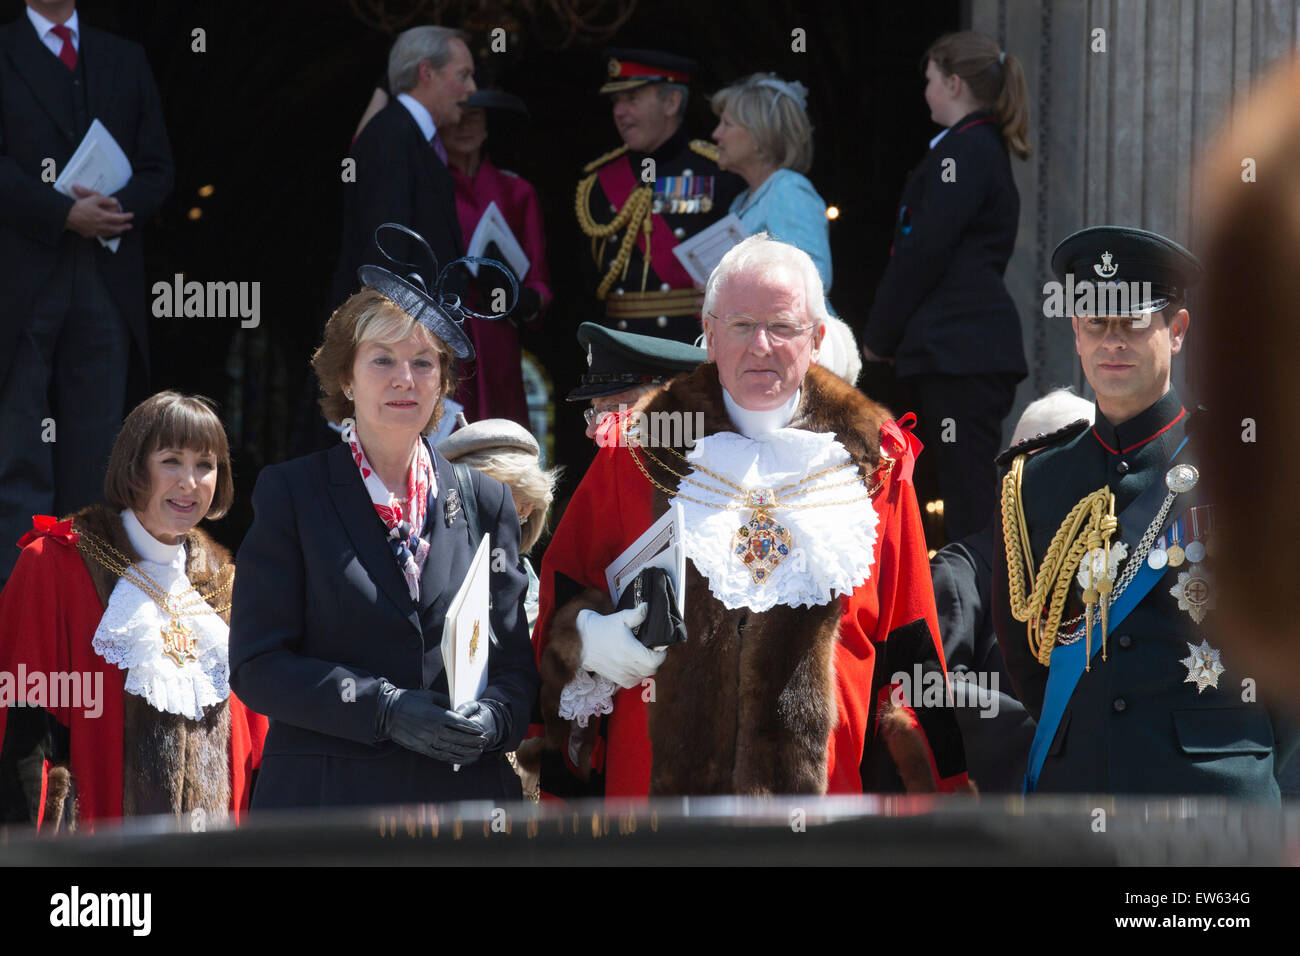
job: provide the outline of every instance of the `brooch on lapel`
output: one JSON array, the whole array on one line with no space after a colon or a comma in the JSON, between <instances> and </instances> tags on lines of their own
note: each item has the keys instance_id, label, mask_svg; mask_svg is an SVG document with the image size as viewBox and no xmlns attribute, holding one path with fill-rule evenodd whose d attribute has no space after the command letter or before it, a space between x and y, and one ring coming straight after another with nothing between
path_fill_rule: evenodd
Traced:
<instances>
[{"instance_id":1,"label":"brooch on lapel","mask_svg":"<svg viewBox=\"0 0 1300 956\"><path fill-rule=\"evenodd\" d=\"M461 510L460 497L457 489L454 488L449 490L446 498L444 509L444 516L445 526L449 528L452 526Z\"/></svg>"}]
</instances>

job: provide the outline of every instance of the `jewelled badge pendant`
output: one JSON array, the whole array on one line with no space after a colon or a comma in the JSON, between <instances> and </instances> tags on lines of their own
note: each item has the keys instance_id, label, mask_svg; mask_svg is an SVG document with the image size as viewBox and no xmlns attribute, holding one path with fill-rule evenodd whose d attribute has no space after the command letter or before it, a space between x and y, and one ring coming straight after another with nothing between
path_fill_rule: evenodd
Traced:
<instances>
[{"instance_id":1,"label":"jewelled badge pendant","mask_svg":"<svg viewBox=\"0 0 1300 956\"><path fill-rule=\"evenodd\" d=\"M745 505L754 509L747 520L733 535L732 544L733 552L748 569L755 584L764 585L773 571L790 553L792 539L788 529L767 511L776 505L775 495L772 489L750 490L746 496Z\"/></svg>"},{"instance_id":2,"label":"jewelled badge pendant","mask_svg":"<svg viewBox=\"0 0 1300 956\"><path fill-rule=\"evenodd\" d=\"M181 667L189 661L197 661L196 651L198 639L189 628L179 621L177 617L172 617L170 624L160 629L164 646L163 655L171 659L177 667Z\"/></svg>"}]
</instances>

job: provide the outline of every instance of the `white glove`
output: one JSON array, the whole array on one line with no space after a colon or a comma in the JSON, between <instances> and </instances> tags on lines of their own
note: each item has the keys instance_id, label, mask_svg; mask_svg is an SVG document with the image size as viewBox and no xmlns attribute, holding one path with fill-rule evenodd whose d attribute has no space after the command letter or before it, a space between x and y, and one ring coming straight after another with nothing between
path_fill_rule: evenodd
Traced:
<instances>
[{"instance_id":1,"label":"white glove","mask_svg":"<svg viewBox=\"0 0 1300 956\"><path fill-rule=\"evenodd\" d=\"M630 629L644 622L648 611L648 605L643 602L634 609L619 611L609 615L601 615L589 609L578 612L576 625L582 638L582 669L595 672L626 689L638 685L642 679L655 673L666 657L666 649L648 650L638 640Z\"/></svg>"}]
</instances>

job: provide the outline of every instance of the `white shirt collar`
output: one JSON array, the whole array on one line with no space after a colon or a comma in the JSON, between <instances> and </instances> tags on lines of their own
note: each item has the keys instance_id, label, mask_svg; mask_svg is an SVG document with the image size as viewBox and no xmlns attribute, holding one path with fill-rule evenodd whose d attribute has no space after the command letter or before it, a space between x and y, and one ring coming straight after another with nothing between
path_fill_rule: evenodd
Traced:
<instances>
[{"instance_id":1,"label":"white shirt collar","mask_svg":"<svg viewBox=\"0 0 1300 956\"><path fill-rule=\"evenodd\" d=\"M396 98L407 110L415 120L426 140L432 141L437 132L435 122L426 107L408 93L399 93Z\"/></svg>"},{"instance_id":2,"label":"white shirt collar","mask_svg":"<svg viewBox=\"0 0 1300 956\"><path fill-rule=\"evenodd\" d=\"M748 438L755 439L788 425L792 419L800 397L801 390L797 391L792 398L778 408L761 411L755 411L742 408L732 397L727 390L723 388L724 403L729 416L741 434Z\"/></svg>"},{"instance_id":3,"label":"white shirt collar","mask_svg":"<svg viewBox=\"0 0 1300 956\"><path fill-rule=\"evenodd\" d=\"M183 544L168 545L160 541L145 529L131 508L126 508L120 514L126 533L133 548L144 560L163 565L171 565L183 550Z\"/></svg>"},{"instance_id":4,"label":"white shirt collar","mask_svg":"<svg viewBox=\"0 0 1300 956\"><path fill-rule=\"evenodd\" d=\"M25 7L28 17L40 38L44 41L47 36L56 24L35 11L30 7ZM73 13L65 23L72 35L73 48L79 49L79 34L78 17L75 9Z\"/></svg>"},{"instance_id":5,"label":"white shirt collar","mask_svg":"<svg viewBox=\"0 0 1300 956\"><path fill-rule=\"evenodd\" d=\"M930 140L930 148L933 149L937 144L940 141L947 135L951 128L945 128Z\"/></svg>"}]
</instances>

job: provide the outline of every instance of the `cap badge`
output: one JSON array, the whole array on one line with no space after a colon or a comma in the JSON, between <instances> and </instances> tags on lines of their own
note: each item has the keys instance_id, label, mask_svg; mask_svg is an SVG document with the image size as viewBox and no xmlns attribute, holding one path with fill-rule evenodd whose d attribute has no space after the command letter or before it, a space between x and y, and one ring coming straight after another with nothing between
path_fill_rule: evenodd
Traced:
<instances>
[{"instance_id":1,"label":"cap badge","mask_svg":"<svg viewBox=\"0 0 1300 956\"><path fill-rule=\"evenodd\" d=\"M1097 275L1104 279L1108 279L1117 274L1118 266L1112 262L1114 256L1108 251L1104 251L1101 255L1101 259L1100 263L1094 264L1094 270Z\"/></svg>"},{"instance_id":2,"label":"cap badge","mask_svg":"<svg viewBox=\"0 0 1300 956\"><path fill-rule=\"evenodd\" d=\"M621 72L621 64L619 60L615 58L610 58L607 65L607 69L610 77L614 78L619 76Z\"/></svg>"},{"instance_id":3,"label":"cap badge","mask_svg":"<svg viewBox=\"0 0 1300 956\"><path fill-rule=\"evenodd\" d=\"M591 345L589 343L587 350L587 363L590 368L593 364L593 350Z\"/></svg>"}]
</instances>

